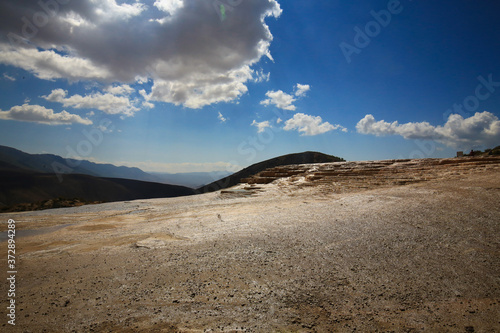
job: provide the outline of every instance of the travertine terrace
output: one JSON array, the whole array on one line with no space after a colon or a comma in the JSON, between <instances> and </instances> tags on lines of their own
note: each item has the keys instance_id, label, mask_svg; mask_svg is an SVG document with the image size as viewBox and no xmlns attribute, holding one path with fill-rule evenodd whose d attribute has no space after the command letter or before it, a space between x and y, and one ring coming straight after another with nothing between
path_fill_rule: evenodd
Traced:
<instances>
[{"instance_id":1,"label":"travertine terrace","mask_svg":"<svg viewBox=\"0 0 500 333\"><path fill-rule=\"evenodd\" d=\"M9 218L16 219L18 259L16 327L8 327L3 305L1 328L14 332L416 332L500 332L500 157L478 157L474 158L375 161L285 166L265 171L230 189L189 197L122 202L46 211L0 215L4 231ZM2 267L6 267L6 245L3 241ZM2 283L1 295L6 295L7 283Z\"/></svg>"}]
</instances>

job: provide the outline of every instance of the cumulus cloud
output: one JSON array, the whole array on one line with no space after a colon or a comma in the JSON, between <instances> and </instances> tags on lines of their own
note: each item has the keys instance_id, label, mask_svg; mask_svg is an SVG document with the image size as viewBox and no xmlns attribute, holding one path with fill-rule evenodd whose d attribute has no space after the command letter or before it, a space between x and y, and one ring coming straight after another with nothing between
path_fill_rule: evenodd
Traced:
<instances>
[{"instance_id":1,"label":"cumulus cloud","mask_svg":"<svg viewBox=\"0 0 500 333\"><path fill-rule=\"evenodd\" d=\"M68 97L66 97L68 92L62 89L54 89L48 96L41 96L49 101L60 103L65 107L79 108L97 109L109 114L122 114L128 116L132 115L140 109L134 106L127 96L116 96L110 93L103 94L101 93L95 93L90 95L82 96L78 94ZM116 87L111 89L118 90L121 88Z\"/></svg>"},{"instance_id":2,"label":"cumulus cloud","mask_svg":"<svg viewBox=\"0 0 500 333\"><path fill-rule=\"evenodd\" d=\"M273 37L265 21L267 17L279 17L282 12L277 0L227 1L226 20L220 21L220 13L212 1L184 0L157 0L153 2L105 0L101 1L89 0L72 1L65 4L57 4L56 10L49 9L47 14L37 1L8 0L0 2L0 63L24 69L45 80L66 79L71 81L84 80L95 80L100 82L143 83L149 78L154 82L152 90L148 92L149 100L171 103L191 108L199 108L213 103L233 101L247 92L246 83L250 80L264 80L266 77L250 68L264 56L271 58L269 47ZM34 13L40 13L48 19L43 21L35 20Z\"/></svg>"},{"instance_id":3,"label":"cumulus cloud","mask_svg":"<svg viewBox=\"0 0 500 333\"><path fill-rule=\"evenodd\" d=\"M295 111L296 107L292 104L296 99L292 95L285 93L281 90L277 91L268 91L265 95L269 98L260 102L260 104L265 106L274 105L279 108L285 110Z\"/></svg>"},{"instance_id":4,"label":"cumulus cloud","mask_svg":"<svg viewBox=\"0 0 500 333\"><path fill-rule=\"evenodd\" d=\"M157 0L154 2L154 6L158 8L160 10L165 12L170 15L173 15L176 11L184 6L184 1L182 0Z\"/></svg>"},{"instance_id":5,"label":"cumulus cloud","mask_svg":"<svg viewBox=\"0 0 500 333\"><path fill-rule=\"evenodd\" d=\"M143 88L139 92L139 93L144 99L142 106L146 108L153 108L154 106L154 104L150 102L150 97Z\"/></svg>"},{"instance_id":6,"label":"cumulus cloud","mask_svg":"<svg viewBox=\"0 0 500 333\"><path fill-rule=\"evenodd\" d=\"M310 90L310 86L308 85L296 84L294 88L295 92L293 95L286 93L281 90L275 91L269 91L265 94L268 98L260 102L260 104L265 106L274 105L279 108L284 110L295 111L296 107L292 104L297 100L293 97L305 97L306 92Z\"/></svg>"},{"instance_id":7,"label":"cumulus cloud","mask_svg":"<svg viewBox=\"0 0 500 333\"><path fill-rule=\"evenodd\" d=\"M108 86L105 88L104 87L104 91L113 95L129 95L135 91L133 88L126 84L122 85Z\"/></svg>"},{"instance_id":8,"label":"cumulus cloud","mask_svg":"<svg viewBox=\"0 0 500 333\"><path fill-rule=\"evenodd\" d=\"M269 121L257 122L255 119L250 126L254 126L258 128L258 133L261 133L265 131L265 129L271 127L270 123Z\"/></svg>"},{"instance_id":9,"label":"cumulus cloud","mask_svg":"<svg viewBox=\"0 0 500 333\"><path fill-rule=\"evenodd\" d=\"M223 123L225 123L227 120L228 119L224 117L221 112L218 112L218 119Z\"/></svg>"},{"instance_id":10,"label":"cumulus cloud","mask_svg":"<svg viewBox=\"0 0 500 333\"><path fill-rule=\"evenodd\" d=\"M308 85L297 84L295 88L295 96L300 97L305 96L306 92L310 90L310 86Z\"/></svg>"},{"instance_id":11,"label":"cumulus cloud","mask_svg":"<svg viewBox=\"0 0 500 333\"><path fill-rule=\"evenodd\" d=\"M66 111L63 111L59 113L54 113L54 110L45 108L44 106L24 104L20 106L15 106L7 111L0 111L0 119L21 121L28 122L33 122L50 125L76 124L91 125L92 121L88 119L80 117L79 115L71 114Z\"/></svg>"},{"instance_id":12,"label":"cumulus cloud","mask_svg":"<svg viewBox=\"0 0 500 333\"><path fill-rule=\"evenodd\" d=\"M460 115L456 114L451 114L448 118L447 122L442 126L434 126L427 122L412 122L400 124L396 121L390 123L383 120L376 121L373 115L369 114L359 121L356 127L358 133L380 136L389 135L399 135L407 139L411 139L434 140L450 147L459 148L469 148L481 146L492 146L497 145L500 140L500 122L499 118L490 112L478 112L468 118L464 118Z\"/></svg>"},{"instance_id":13,"label":"cumulus cloud","mask_svg":"<svg viewBox=\"0 0 500 333\"><path fill-rule=\"evenodd\" d=\"M301 133L302 136L313 136L325 133L334 130L340 130L344 132L348 130L340 125L333 125L328 122L324 122L320 116L313 116L301 113L296 113L294 117L286 121L283 129L287 131L296 130Z\"/></svg>"},{"instance_id":14,"label":"cumulus cloud","mask_svg":"<svg viewBox=\"0 0 500 333\"><path fill-rule=\"evenodd\" d=\"M132 4L123 3L119 4L114 0L100 0L100 6L95 9L94 14L101 20L107 21L114 20L127 20L135 16L139 15L148 8L143 4L138 1Z\"/></svg>"},{"instance_id":15,"label":"cumulus cloud","mask_svg":"<svg viewBox=\"0 0 500 333\"><path fill-rule=\"evenodd\" d=\"M239 69L230 71L219 75L211 74L186 76L183 80L170 81L159 79L155 80L150 94L143 95L147 101L158 101L171 103L175 105L182 105L189 108L198 109L204 106L220 102L229 102L236 99L240 96L248 91L245 82L252 78L252 71L249 66L245 66Z\"/></svg>"},{"instance_id":16,"label":"cumulus cloud","mask_svg":"<svg viewBox=\"0 0 500 333\"><path fill-rule=\"evenodd\" d=\"M111 74L108 69L102 66L98 66L88 59L65 56L58 53L52 50L44 50L40 51L35 48L18 48L14 49L5 44L0 44L0 63L15 66L31 72L38 78L47 80L62 79L66 79L70 81L83 80L107 80L111 78Z\"/></svg>"}]
</instances>

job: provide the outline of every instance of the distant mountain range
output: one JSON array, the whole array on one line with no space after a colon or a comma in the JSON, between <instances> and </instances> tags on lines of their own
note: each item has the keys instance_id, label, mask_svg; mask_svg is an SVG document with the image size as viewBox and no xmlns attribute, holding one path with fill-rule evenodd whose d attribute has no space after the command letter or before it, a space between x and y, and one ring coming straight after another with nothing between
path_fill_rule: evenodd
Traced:
<instances>
[{"instance_id":1,"label":"distant mountain range","mask_svg":"<svg viewBox=\"0 0 500 333\"><path fill-rule=\"evenodd\" d=\"M174 174L170 173L150 172L148 173L160 179L160 182L168 184L185 186L193 188L197 188L207 184L225 177L233 173L230 172L222 171L215 171L213 172L203 172L181 173L176 173Z\"/></svg>"},{"instance_id":2,"label":"distant mountain range","mask_svg":"<svg viewBox=\"0 0 500 333\"><path fill-rule=\"evenodd\" d=\"M145 172L138 168L121 166L117 166L110 164L100 164L91 162L86 160L66 159L60 156L49 154L29 154L16 149L4 146L0 146L0 162L3 162L4 168L7 167L26 170L43 173L78 174L82 174L99 177L121 178L155 182L159 180L155 177Z\"/></svg>"},{"instance_id":3,"label":"distant mountain range","mask_svg":"<svg viewBox=\"0 0 500 333\"><path fill-rule=\"evenodd\" d=\"M260 162L252 165L238 172L199 188L195 192L200 193L211 192L237 185L241 179L250 177L266 169L284 165L318 163L324 163L346 161L342 158L317 152L307 151L309 152L298 153L285 155Z\"/></svg>"},{"instance_id":4,"label":"distant mountain range","mask_svg":"<svg viewBox=\"0 0 500 333\"><path fill-rule=\"evenodd\" d=\"M195 194L194 190L188 187L163 183L164 179L159 175L151 175L137 168L119 167L109 164L99 164L83 160L65 159L59 156L50 154L29 154L10 147L0 146L0 211L11 211L62 207L60 206L96 202L108 202L130 200L182 196ZM208 182L212 179L207 177Z\"/></svg>"},{"instance_id":5,"label":"distant mountain range","mask_svg":"<svg viewBox=\"0 0 500 333\"><path fill-rule=\"evenodd\" d=\"M233 186L239 183L242 178L247 178L259 172L272 167L291 164L320 163L343 161L341 158L316 152L308 152L285 155L258 163L244 169L234 174L223 172L175 174L161 173L147 173L138 168L133 168L108 164L99 164L84 160L66 159L56 155L48 154L29 154L10 147L0 146L0 211L10 211L53 208L96 202L107 202L142 199L183 196L215 191Z\"/></svg>"},{"instance_id":6,"label":"distant mountain range","mask_svg":"<svg viewBox=\"0 0 500 333\"><path fill-rule=\"evenodd\" d=\"M162 173L152 172L148 173L138 168L134 167L117 166L110 164L104 164L94 163L86 160L66 159L60 156L51 154L29 154L13 148L0 145L0 169L20 170L19 169L32 171L42 173L52 173L59 174L59 179L64 179L66 174L81 174L99 177L129 179L142 181L184 186L192 188L196 188L232 174L228 172L208 172L186 173Z\"/></svg>"}]
</instances>

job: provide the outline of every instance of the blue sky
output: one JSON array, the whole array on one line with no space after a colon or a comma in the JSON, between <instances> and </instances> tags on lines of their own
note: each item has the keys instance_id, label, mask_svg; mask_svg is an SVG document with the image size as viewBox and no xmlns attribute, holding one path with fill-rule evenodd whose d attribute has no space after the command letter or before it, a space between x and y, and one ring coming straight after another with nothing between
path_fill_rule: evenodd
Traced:
<instances>
[{"instance_id":1,"label":"blue sky","mask_svg":"<svg viewBox=\"0 0 500 333\"><path fill-rule=\"evenodd\" d=\"M482 149L500 145L500 4L496 1L454 1L426 2L405 0L344 2L339 1L209 0L92 1L44 0L40 2L2 1L0 9L0 143L31 153L50 153L100 162L139 167L147 171L179 172L233 170L283 154L312 150L356 160L454 156L457 150Z\"/></svg>"}]
</instances>

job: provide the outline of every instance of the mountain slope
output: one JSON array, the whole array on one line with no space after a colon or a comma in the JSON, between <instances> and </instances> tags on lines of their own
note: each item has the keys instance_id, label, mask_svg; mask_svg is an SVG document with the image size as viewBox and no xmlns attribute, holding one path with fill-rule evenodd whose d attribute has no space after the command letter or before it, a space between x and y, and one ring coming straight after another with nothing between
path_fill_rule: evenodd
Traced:
<instances>
[{"instance_id":1,"label":"mountain slope","mask_svg":"<svg viewBox=\"0 0 500 333\"><path fill-rule=\"evenodd\" d=\"M34 173L27 170L1 170L0 175L0 209L22 203L33 203L62 197L67 199L78 198L88 202L99 201L108 202L141 199L172 197L196 194L192 189L180 186L113 178L101 178L79 174L69 174L64 176L64 180L60 182L56 174Z\"/></svg>"},{"instance_id":2,"label":"mountain slope","mask_svg":"<svg viewBox=\"0 0 500 333\"><path fill-rule=\"evenodd\" d=\"M4 146L0 146L0 162L7 163L18 168L35 172L44 173L82 174L100 177L121 178L155 182L161 181L158 178L145 172L138 168L120 166L120 167L109 164L100 164L84 160L66 159L60 156L49 154L29 154L13 148Z\"/></svg>"},{"instance_id":3,"label":"mountain slope","mask_svg":"<svg viewBox=\"0 0 500 333\"><path fill-rule=\"evenodd\" d=\"M247 178L269 168L285 165L316 163L323 163L344 161L344 159L338 157L317 152L308 151L308 152L299 153L284 155L257 163L250 166L234 174L199 188L195 191L199 193L211 192L237 185L242 178Z\"/></svg>"}]
</instances>

